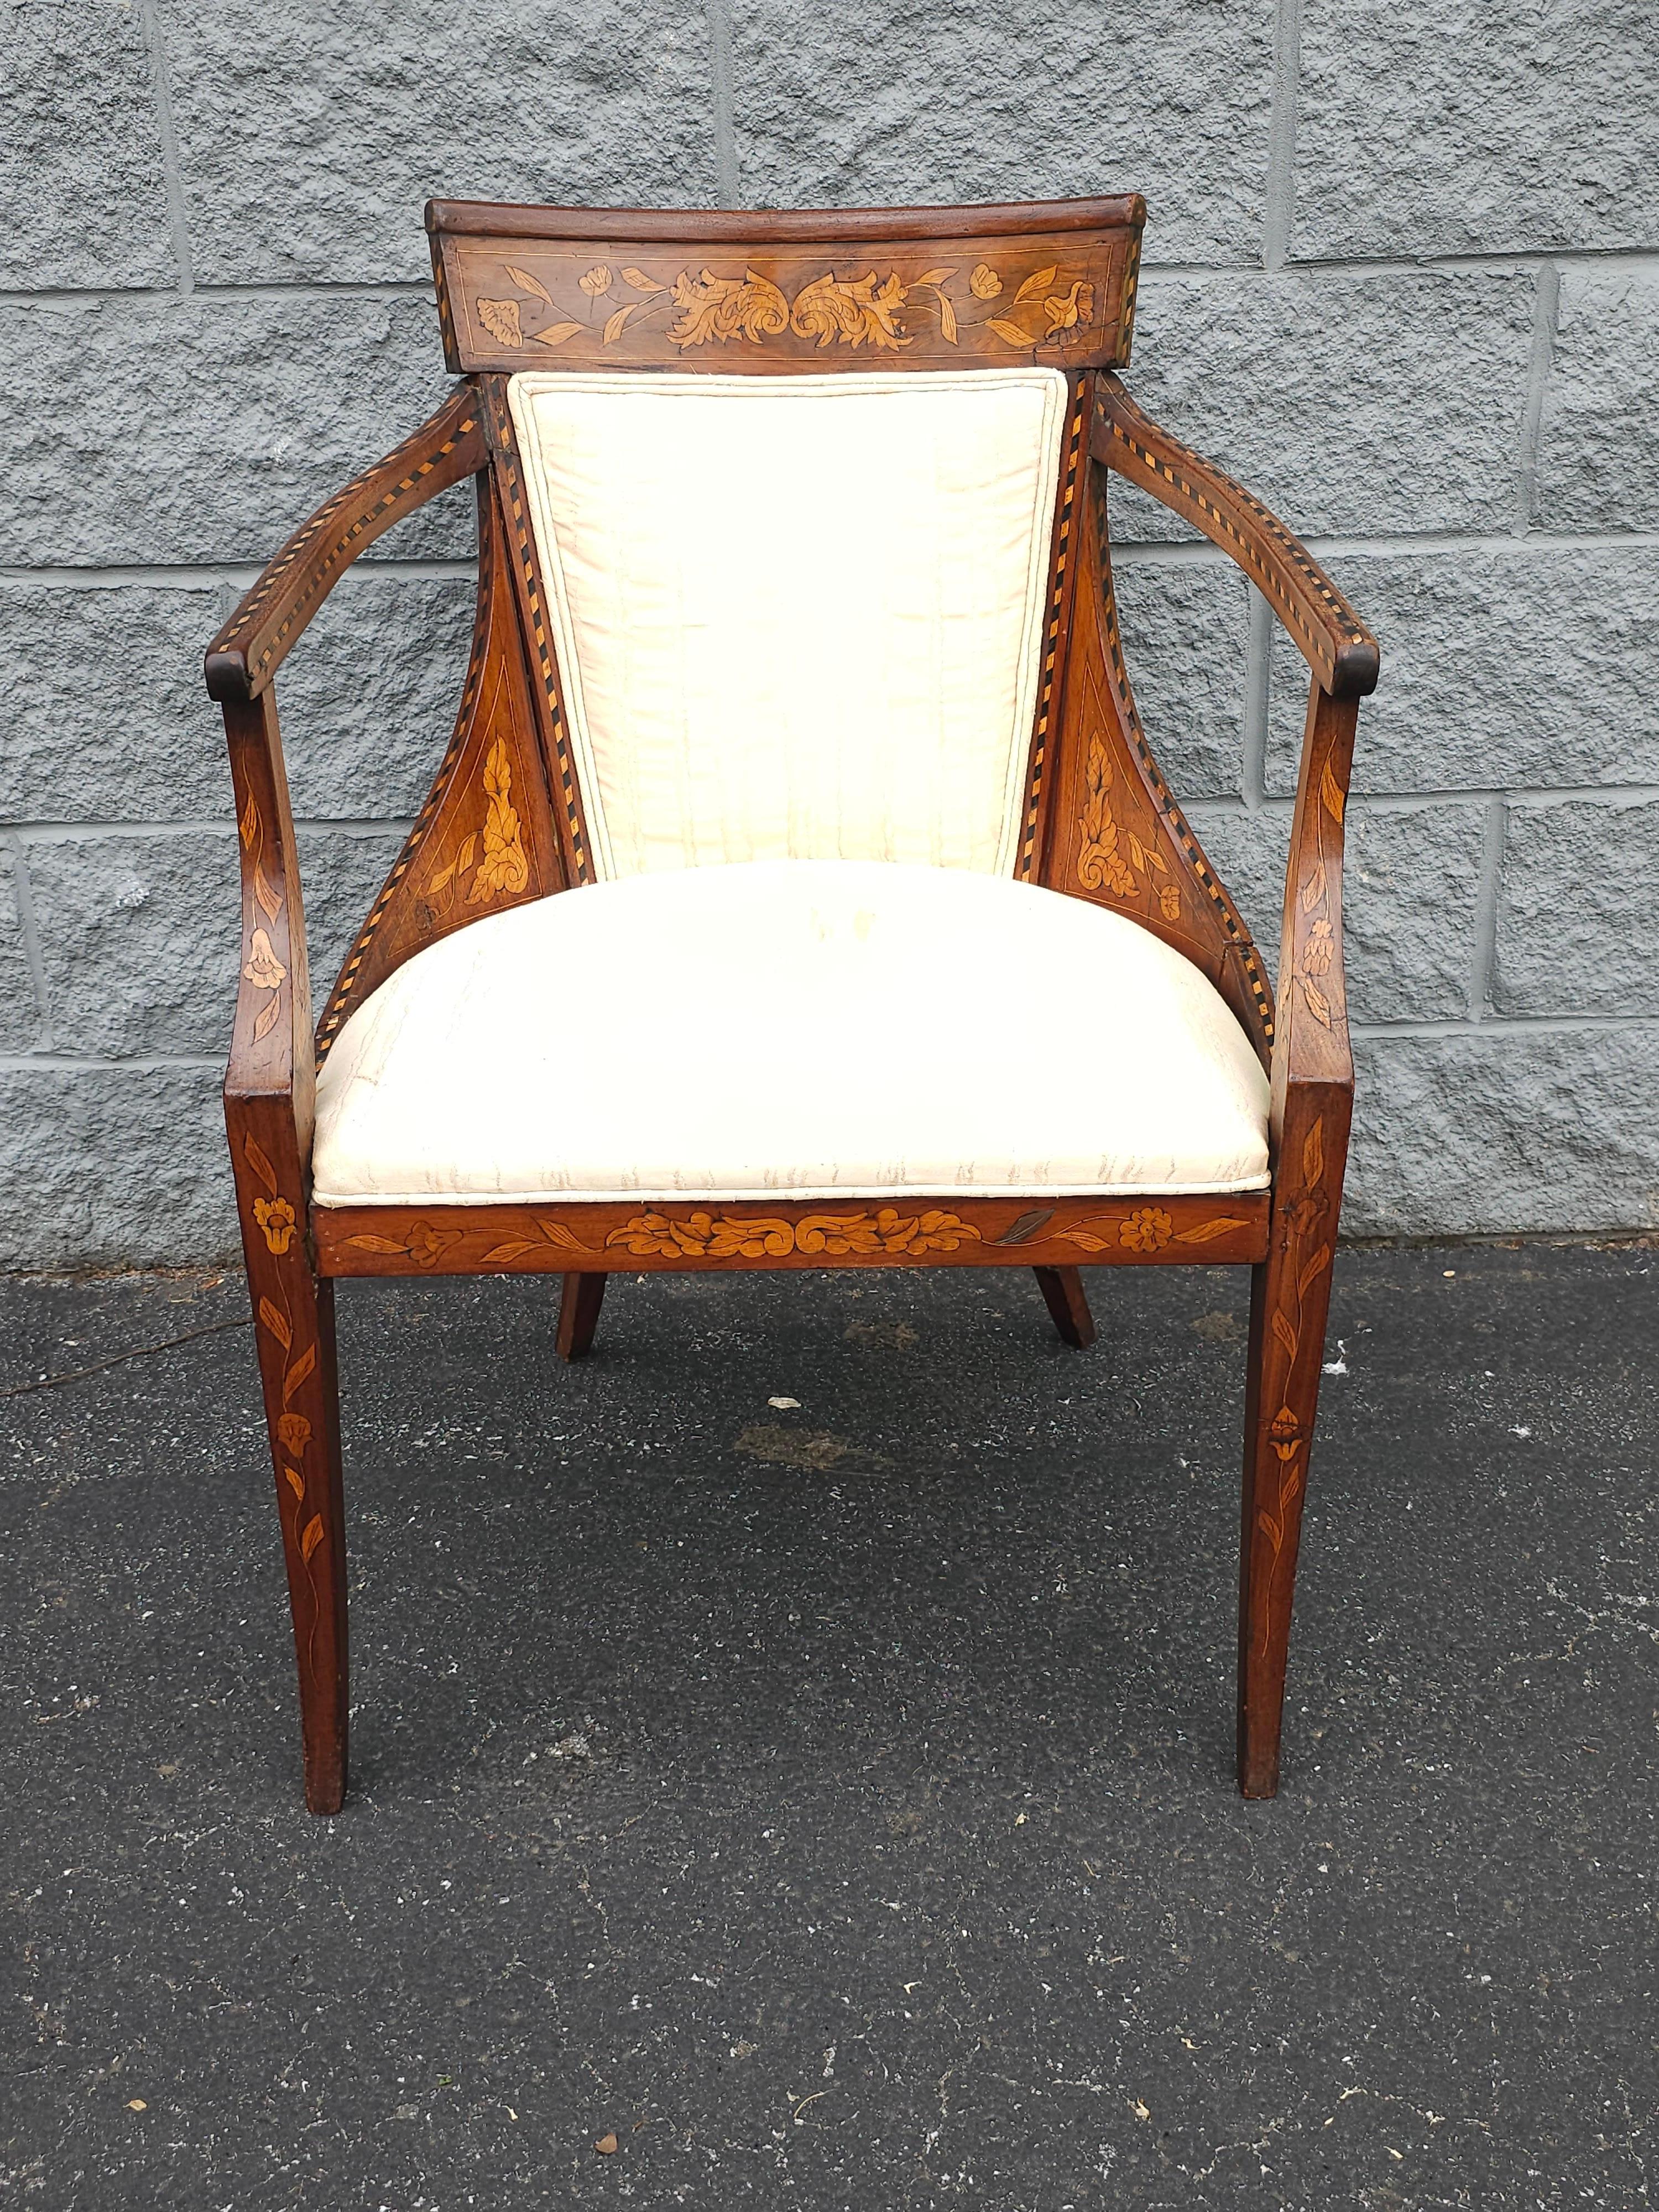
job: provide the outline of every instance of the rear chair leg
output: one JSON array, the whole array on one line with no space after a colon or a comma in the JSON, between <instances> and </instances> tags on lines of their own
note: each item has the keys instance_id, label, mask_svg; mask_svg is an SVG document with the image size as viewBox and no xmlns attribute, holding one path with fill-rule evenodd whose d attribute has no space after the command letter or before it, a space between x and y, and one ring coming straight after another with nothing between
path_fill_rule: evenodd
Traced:
<instances>
[{"instance_id":1,"label":"rear chair leg","mask_svg":"<svg viewBox=\"0 0 1659 2212\"><path fill-rule=\"evenodd\" d=\"M1087 1350L1096 1340L1096 1332L1079 1268L1037 1267L1033 1271L1058 1334L1066 1344L1078 1350Z\"/></svg>"},{"instance_id":2,"label":"rear chair leg","mask_svg":"<svg viewBox=\"0 0 1659 2212\"><path fill-rule=\"evenodd\" d=\"M1334 1086L1310 1086L1286 1104L1267 1261L1253 1268L1242 1512L1237 1726L1237 1785L1246 1798L1271 1798L1278 1790L1282 1711L1299 1536L1323 1355L1335 1233L1346 1149L1350 1100Z\"/></svg>"},{"instance_id":3,"label":"rear chair leg","mask_svg":"<svg viewBox=\"0 0 1659 2212\"><path fill-rule=\"evenodd\" d=\"M568 1362L586 1356L592 1346L608 1278L604 1273L568 1272L563 1276L556 1341L558 1354Z\"/></svg>"}]
</instances>

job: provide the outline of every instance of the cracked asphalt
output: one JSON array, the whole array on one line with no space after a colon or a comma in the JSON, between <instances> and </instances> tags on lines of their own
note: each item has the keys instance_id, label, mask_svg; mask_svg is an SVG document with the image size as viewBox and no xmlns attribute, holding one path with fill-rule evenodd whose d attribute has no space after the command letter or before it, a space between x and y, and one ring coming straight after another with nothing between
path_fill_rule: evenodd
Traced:
<instances>
[{"instance_id":1,"label":"cracked asphalt","mask_svg":"<svg viewBox=\"0 0 1659 2212\"><path fill-rule=\"evenodd\" d=\"M1057 1345L1029 1273L617 1279L586 1364L554 1357L555 1285L530 1280L342 1286L341 1328L355 1646L354 1790L336 1821L303 1813L280 1562L244 1289L235 1277L1 1281L1 1870L9 1973L0 2018L0 2201L56 2212L160 2205L176 2212L448 2212L570 2205L1000 2212L1316 2212L1644 2206L1654 2143L1659 1518L1653 1249L1449 1247L1342 1253L1301 1577L1281 1797L1246 1807L1230 1777L1237 1448L1247 1277L1228 1269L1090 1273L1101 1341L1085 1356Z\"/></svg>"}]
</instances>

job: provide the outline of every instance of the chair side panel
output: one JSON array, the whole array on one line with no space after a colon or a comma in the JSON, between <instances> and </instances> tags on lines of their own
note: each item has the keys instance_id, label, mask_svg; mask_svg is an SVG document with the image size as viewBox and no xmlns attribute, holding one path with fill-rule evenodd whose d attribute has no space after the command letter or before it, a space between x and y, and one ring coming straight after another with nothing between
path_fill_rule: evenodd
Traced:
<instances>
[{"instance_id":1,"label":"chair side panel","mask_svg":"<svg viewBox=\"0 0 1659 2212\"><path fill-rule=\"evenodd\" d=\"M443 204L429 220L446 358L457 372L514 371L538 367L665 368L724 374L1042 365L1070 369L1126 364L1130 356L1144 204L1135 198L1004 210L878 211L803 217L659 216Z\"/></svg>"},{"instance_id":2,"label":"chair side panel","mask_svg":"<svg viewBox=\"0 0 1659 2212\"><path fill-rule=\"evenodd\" d=\"M1249 933L1170 792L1143 731L1124 662L1111 576L1103 469L1091 462L1086 507L1077 532L1077 604L1071 628L1059 750L1040 880L1051 887L1122 911L1177 949L1214 981L1265 1060L1273 1036L1273 995Z\"/></svg>"},{"instance_id":3,"label":"chair side panel","mask_svg":"<svg viewBox=\"0 0 1659 2212\"><path fill-rule=\"evenodd\" d=\"M413 828L343 968L318 1027L317 1048L319 1062L353 1010L413 953L483 915L562 888L566 879L537 732L503 524L492 477L479 476L479 585L472 645L455 730Z\"/></svg>"}]
</instances>

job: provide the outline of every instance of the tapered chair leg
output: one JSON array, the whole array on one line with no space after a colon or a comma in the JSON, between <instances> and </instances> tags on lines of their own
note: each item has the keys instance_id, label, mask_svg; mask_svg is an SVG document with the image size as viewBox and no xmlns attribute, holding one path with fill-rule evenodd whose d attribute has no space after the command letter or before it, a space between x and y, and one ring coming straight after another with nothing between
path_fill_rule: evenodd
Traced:
<instances>
[{"instance_id":1,"label":"tapered chair leg","mask_svg":"<svg viewBox=\"0 0 1659 2212\"><path fill-rule=\"evenodd\" d=\"M297 1232L283 1255L249 1249L250 1273L258 1352L284 1549L299 1678L306 1803L313 1814L334 1814L341 1808L347 1784L349 1694L346 1565L332 1282L313 1275Z\"/></svg>"},{"instance_id":2,"label":"tapered chair leg","mask_svg":"<svg viewBox=\"0 0 1659 2212\"><path fill-rule=\"evenodd\" d=\"M1078 1350L1087 1350L1096 1340L1096 1331L1079 1270L1074 1267L1038 1267L1033 1271L1058 1334L1066 1344Z\"/></svg>"},{"instance_id":3,"label":"tapered chair leg","mask_svg":"<svg viewBox=\"0 0 1659 2212\"><path fill-rule=\"evenodd\" d=\"M1237 1733L1237 1784L1246 1798L1272 1798L1279 1786L1281 1720L1300 1530L1323 1357L1334 1238L1347 1140L1349 1099L1330 1086L1309 1086L1310 1096L1293 1095L1285 1113L1267 1259L1253 1269L1241 1528Z\"/></svg>"},{"instance_id":4,"label":"tapered chair leg","mask_svg":"<svg viewBox=\"0 0 1659 2212\"><path fill-rule=\"evenodd\" d=\"M569 1272L563 1274L556 1342L557 1352L568 1362L586 1356L592 1346L607 1282L605 1273Z\"/></svg>"}]
</instances>

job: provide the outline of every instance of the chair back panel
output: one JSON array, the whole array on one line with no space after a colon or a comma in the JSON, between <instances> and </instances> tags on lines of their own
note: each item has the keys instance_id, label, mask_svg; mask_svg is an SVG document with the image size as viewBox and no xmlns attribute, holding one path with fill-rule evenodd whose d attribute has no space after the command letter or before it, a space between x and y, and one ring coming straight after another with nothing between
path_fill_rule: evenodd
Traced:
<instances>
[{"instance_id":1,"label":"chair back panel","mask_svg":"<svg viewBox=\"0 0 1659 2212\"><path fill-rule=\"evenodd\" d=\"M1075 370L1128 362L1145 202L1127 197L967 209L857 210L779 213L572 210L434 201L427 211L447 360L456 373L515 372L539 368L676 368L689 373L784 374L830 367L880 371L1043 364Z\"/></svg>"},{"instance_id":2,"label":"chair back panel","mask_svg":"<svg viewBox=\"0 0 1659 2212\"><path fill-rule=\"evenodd\" d=\"M1019 858L1032 732L1043 667L1052 533L1069 386L1056 368L759 380L610 372L520 374L507 386L514 429L557 653L562 697L595 875L788 857L884 860L1013 873Z\"/></svg>"}]
</instances>

